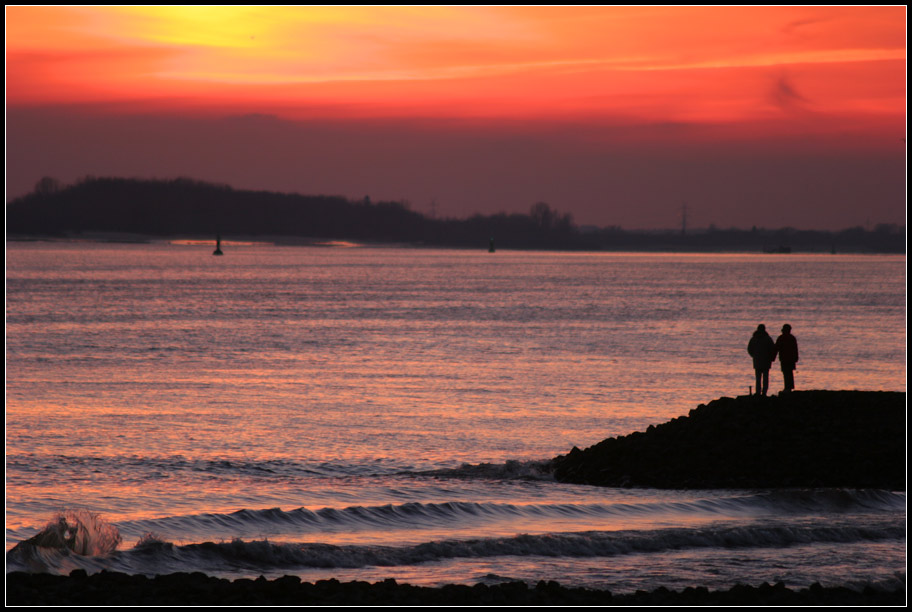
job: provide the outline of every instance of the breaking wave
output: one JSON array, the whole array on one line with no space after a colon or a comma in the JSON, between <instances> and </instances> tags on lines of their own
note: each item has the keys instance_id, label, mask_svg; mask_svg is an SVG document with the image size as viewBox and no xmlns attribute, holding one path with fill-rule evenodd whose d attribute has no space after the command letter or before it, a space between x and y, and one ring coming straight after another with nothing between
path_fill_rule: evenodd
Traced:
<instances>
[{"instance_id":1,"label":"breaking wave","mask_svg":"<svg viewBox=\"0 0 912 612\"><path fill-rule=\"evenodd\" d=\"M17 545L7 555L8 572L16 570L65 573L76 567L152 574L179 571L274 571L307 568L354 568L413 565L458 558L478 559L508 556L586 558L713 548L725 549L776 548L812 544L849 544L862 542L905 541L905 525L894 510L904 504L905 495L878 491L777 492L689 502L626 504L560 504L522 505L466 502L426 503L316 510L243 510L229 514L200 515L121 523L121 527L145 533L133 547L117 550L122 539L118 529L90 511L72 510L56 515L41 532ZM270 541L261 536L245 540L240 534L263 534L269 524L282 527L285 534L330 533L335 525L348 531L361 527L373 529L411 529L420 538L420 528L456 524L475 525L484 521L530 516L545 521L577 515L598 516L664 513L730 516L734 508L747 513L771 507L778 513L791 506L801 510L841 507L863 512L864 521L853 511L837 519L793 521L765 513L762 519L745 525L703 521L699 526L643 529L595 530L485 537L448 538L405 545L340 545L314 542ZM225 540L175 544L163 533L188 523L211 523L214 533L223 534Z\"/></svg>"},{"instance_id":2,"label":"breaking wave","mask_svg":"<svg viewBox=\"0 0 912 612\"><path fill-rule=\"evenodd\" d=\"M230 537L279 532L315 533L325 531L376 529L387 530L479 525L499 521L513 521L526 518L537 521L572 518L591 519L660 516L698 517L708 518L734 516L778 516L809 513L892 513L904 509L906 494L877 490L776 490L753 492L739 492L690 500L633 502L516 504L506 503L457 501L434 503L415 502L377 506L354 506L346 508L298 509L246 509L227 514L209 514L173 517L124 523L123 527L134 533L200 532L226 534Z\"/></svg>"},{"instance_id":3,"label":"breaking wave","mask_svg":"<svg viewBox=\"0 0 912 612\"><path fill-rule=\"evenodd\" d=\"M362 568L370 566L389 567L429 563L458 558L491 558L504 556L565 558L604 557L642 553L659 553L689 549L716 548L728 549L773 548L820 543L844 544L904 539L905 525L895 523L854 527L850 525L797 527L793 525L733 527L681 528L635 531L567 533L435 541L400 547L390 546L335 545L316 543L274 543L267 540L212 542L177 545L155 536L145 537L131 549L107 554L103 563L97 559L81 566L134 573L159 573L190 570L217 573L227 569L260 572L314 568ZM59 563L58 569L48 548L41 560L45 566L41 571L68 571L74 566L66 551L58 548L56 552L71 563ZM29 569L13 550L8 556L8 569Z\"/></svg>"},{"instance_id":4,"label":"breaking wave","mask_svg":"<svg viewBox=\"0 0 912 612\"><path fill-rule=\"evenodd\" d=\"M56 514L39 533L12 548L7 555L8 568L12 567L37 572L63 568L67 566L63 561L74 557L97 558L113 553L121 543L122 538L117 528L95 513L82 509L70 509Z\"/></svg>"}]
</instances>

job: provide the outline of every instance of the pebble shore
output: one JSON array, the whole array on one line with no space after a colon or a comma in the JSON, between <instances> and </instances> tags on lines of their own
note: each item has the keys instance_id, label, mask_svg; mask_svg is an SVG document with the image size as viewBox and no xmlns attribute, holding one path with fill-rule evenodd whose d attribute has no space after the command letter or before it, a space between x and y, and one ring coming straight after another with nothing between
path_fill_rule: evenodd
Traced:
<instances>
[{"instance_id":1,"label":"pebble shore","mask_svg":"<svg viewBox=\"0 0 912 612\"><path fill-rule=\"evenodd\" d=\"M471 606L570 605L630 606L637 605L778 605L789 606L812 605L904 605L906 600L905 590L881 591L870 588L860 592L841 587L827 588L816 585L798 590L786 588L783 584L752 586L739 585L725 591L711 591L703 587L687 588L679 592L661 588L651 591L615 595L608 591L565 587L553 581L542 581L533 586L520 581L493 585L448 585L440 587L425 587L399 583L391 579L376 583L327 580L309 584L292 575L270 580L264 578L228 580L210 577L200 573L176 573L152 578L105 571L90 576L83 570L75 570L68 576L14 572L6 575L6 605L78 605L109 606L144 605L155 606L230 605L397 606L424 605Z\"/></svg>"}]
</instances>

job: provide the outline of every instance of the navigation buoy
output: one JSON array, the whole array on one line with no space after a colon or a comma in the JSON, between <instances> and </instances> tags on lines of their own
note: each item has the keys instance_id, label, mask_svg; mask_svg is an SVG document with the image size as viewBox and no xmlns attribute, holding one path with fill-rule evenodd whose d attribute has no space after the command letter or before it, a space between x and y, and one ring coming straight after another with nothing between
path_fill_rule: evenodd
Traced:
<instances>
[{"instance_id":1,"label":"navigation buoy","mask_svg":"<svg viewBox=\"0 0 912 612\"><path fill-rule=\"evenodd\" d=\"M217 241L216 248L213 253L213 255L223 255L223 253L220 247L220 235L217 235Z\"/></svg>"},{"instance_id":2,"label":"navigation buoy","mask_svg":"<svg viewBox=\"0 0 912 612\"><path fill-rule=\"evenodd\" d=\"M490 238L489 247L489 253L493 253L495 252L494 239L492 238Z\"/></svg>"}]
</instances>

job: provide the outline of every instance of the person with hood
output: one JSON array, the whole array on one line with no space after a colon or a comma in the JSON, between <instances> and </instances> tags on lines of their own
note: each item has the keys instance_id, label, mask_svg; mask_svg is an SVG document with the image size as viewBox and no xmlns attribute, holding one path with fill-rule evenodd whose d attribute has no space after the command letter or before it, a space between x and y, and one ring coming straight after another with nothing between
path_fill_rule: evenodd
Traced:
<instances>
[{"instance_id":1,"label":"person with hood","mask_svg":"<svg viewBox=\"0 0 912 612\"><path fill-rule=\"evenodd\" d=\"M748 345L747 350L753 359L753 364L756 376L756 395L766 396L768 391L769 377L769 371L776 354L776 350L775 345L772 339L765 329L765 325L760 324L750 340Z\"/></svg>"},{"instance_id":2,"label":"person with hood","mask_svg":"<svg viewBox=\"0 0 912 612\"><path fill-rule=\"evenodd\" d=\"M775 350L774 359L778 357L783 374L785 394L795 389L794 378L794 371L799 358L797 343L796 339L791 333L791 327L788 323L782 326L782 333L777 339L775 343Z\"/></svg>"}]
</instances>

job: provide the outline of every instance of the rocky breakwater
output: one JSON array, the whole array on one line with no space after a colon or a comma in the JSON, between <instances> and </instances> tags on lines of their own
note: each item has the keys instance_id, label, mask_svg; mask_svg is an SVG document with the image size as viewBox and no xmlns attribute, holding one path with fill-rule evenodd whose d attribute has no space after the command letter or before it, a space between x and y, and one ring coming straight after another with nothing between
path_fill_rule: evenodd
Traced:
<instances>
[{"instance_id":1,"label":"rocky breakwater","mask_svg":"<svg viewBox=\"0 0 912 612\"><path fill-rule=\"evenodd\" d=\"M906 490L906 395L902 392L833 391L802 391L776 397L724 397L691 410L689 414L629 435L607 439L582 451L574 446L570 453L554 458L551 464L557 481L616 487L690 488L757 488L812 487L868 488Z\"/></svg>"}]
</instances>

